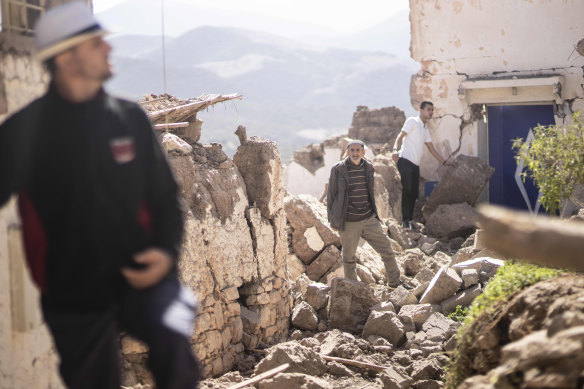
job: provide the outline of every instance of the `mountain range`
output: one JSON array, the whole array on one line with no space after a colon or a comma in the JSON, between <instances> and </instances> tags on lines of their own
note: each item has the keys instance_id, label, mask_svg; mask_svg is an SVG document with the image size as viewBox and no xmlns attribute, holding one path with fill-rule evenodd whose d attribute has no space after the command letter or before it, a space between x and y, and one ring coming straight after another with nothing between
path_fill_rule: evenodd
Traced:
<instances>
[{"instance_id":1,"label":"mountain range","mask_svg":"<svg viewBox=\"0 0 584 389\"><path fill-rule=\"evenodd\" d=\"M290 158L294 150L309 143L317 143L330 136L348 132L354 110L359 104L375 108L394 105L413 115L409 94L410 77L416 70L415 63L403 55L403 46L398 56L378 47L391 41L409 45L409 24L406 30L398 28L399 22L388 20L385 27L375 26L352 36L337 37L324 44L310 45L300 41L255 30L234 27L200 26L185 31L180 25L184 14L176 20L171 19L178 35L164 37L164 57L162 48L163 40L160 36L137 33L113 35L109 40L114 48L112 56L117 75L107 85L111 92L135 99L145 94L166 92L181 98L195 97L209 93L239 93L243 95L243 101L230 102L197 116L204 121L202 142L220 142L229 155L237 148L238 139L233 133L239 124L246 126L248 134L266 137L277 142L284 162ZM136 0L131 0L97 16L107 25L115 25L115 18L123 17L123 9ZM386 30L393 30L392 35L385 35L387 42L383 39ZM141 32L137 27L126 31ZM149 20L146 12L143 23ZM143 25L134 20L130 24ZM358 49L360 41L364 49Z\"/></svg>"}]
</instances>

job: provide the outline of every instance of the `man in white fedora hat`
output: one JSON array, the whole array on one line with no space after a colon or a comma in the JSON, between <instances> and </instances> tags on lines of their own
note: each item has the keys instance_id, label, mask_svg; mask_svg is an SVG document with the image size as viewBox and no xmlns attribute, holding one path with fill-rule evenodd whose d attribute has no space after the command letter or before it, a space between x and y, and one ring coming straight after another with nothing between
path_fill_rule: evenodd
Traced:
<instances>
[{"instance_id":1,"label":"man in white fedora hat","mask_svg":"<svg viewBox=\"0 0 584 389\"><path fill-rule=\"evenodd\" d=\"M198 367L193 355L190 341L196 306L193 294L179 283L177 275L177 259L183 231L183 216L179 206L177 185L145 114L137 104L109 96L103 89L103 84L112 74L108 58L112 47L101 38L106 33L83 3L70 3L46 11L36 26L37 57L45 63L51 75L51 82L46 94L9 118L0 127L0 206L17 193L27 259L33 279L40 289L42 310L61 359L60 372L68 388L118 389L120 385L119 334L122 329L147 343L150 352L148 362L158 388L193 389L198 381Z\"/></svg>"}]
</instances>

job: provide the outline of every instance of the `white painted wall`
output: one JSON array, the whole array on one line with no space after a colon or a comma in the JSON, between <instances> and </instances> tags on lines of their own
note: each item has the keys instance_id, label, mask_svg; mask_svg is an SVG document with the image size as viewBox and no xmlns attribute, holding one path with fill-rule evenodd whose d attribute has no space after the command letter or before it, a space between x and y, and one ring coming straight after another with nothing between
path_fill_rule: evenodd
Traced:
<instances>
[{"instance_id":1,"label":"white painted wall","mask_svg":"<svg viewBox=\"0 0 584 389\"><path fill-rule=\"evenodd\" d=\"M459 153L475 156L479 155L479 140L477 121L471 119L470 107L463 95L459 95L459 88L464 80L488 77L501 78L517 76L561 75L564 79L561 92L561 101L556 122L563 122L571 112L584 109L583 72L584 58L572 53L575 45L584 35L584 0L410 0L411 42L411 57L421 64L421 70L412 78L411 95L413 104L416 108L422 100L431 100L435 106L435 117L429 125L436 149L445 157L460 147ZM436 180L438 162L427 152L422 161L421 174L427 179ZM499 90L496 97L503 104L513 100L510 87L506 98ZM534 104L540 90L532 89L524 97ZM462 122L468 123L461 132Z\"/></svg>"}]
</instances>

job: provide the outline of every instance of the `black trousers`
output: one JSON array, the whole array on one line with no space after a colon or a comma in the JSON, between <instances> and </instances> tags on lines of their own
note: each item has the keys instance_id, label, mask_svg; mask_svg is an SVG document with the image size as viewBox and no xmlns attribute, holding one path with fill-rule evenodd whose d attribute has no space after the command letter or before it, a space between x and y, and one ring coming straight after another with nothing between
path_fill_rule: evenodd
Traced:
<instances>
[{"instance_id":1,"label":"black trousers","mask_svg":"<svg viewBox=\"0 0 584 389\"><path fill-rule=\"evenodd\" d=\"M411 221L413 217L415 202L419 195L419 189L420 171L419 166L404 158L398 158L397 167L401 177L402 191L402 221Z\"/></svg>"},{"instance_id":2,"label":"black trousers","mask_svg":"<svg viewBox=\"0 0 584 389\"><path fill-rule=\"evenodd\" d=\"M158 389L196 389L199 378L199 368L191 349L190 338L195 312L195 302L191 294L182 287L175 275L171 275L154 287L143 290L136 290L128 287L124 293L118 307L106 310L85 312L53 308L42 303L43 313L52 335L61 360L60 368L61 376L69 389L120 389L120 356L119 335L121 329L142 340L149 346L148 366L153 374Z\"/></svg>"}]
</instances>

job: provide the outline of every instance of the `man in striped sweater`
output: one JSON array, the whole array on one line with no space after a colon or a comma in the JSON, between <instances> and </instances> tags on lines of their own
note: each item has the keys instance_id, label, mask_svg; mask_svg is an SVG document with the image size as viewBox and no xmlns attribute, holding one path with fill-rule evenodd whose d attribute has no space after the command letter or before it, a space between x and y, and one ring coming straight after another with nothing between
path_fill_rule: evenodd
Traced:
<instances>
[{"instance_id":1,"label":"man in striped sweater","mask_svg":"<svg viewBox=\"0 0 584 389\"><path fill-rule=\"evenodd\" d=\"M338 231L342 246L342 255L345 277L352 280L357 280L355 254L361 236L381 255L387 275L388 285L393 288L400 285L400 273L391 244L390 239L383 230L377 214L374 195L374 170L373 165L364 159L365 151L365 144L358 140L351 140L347 147L348 158L337 163L331 170L327 195L327 203L328 219L332 228Z\"/></svg>"}]
</instances>

